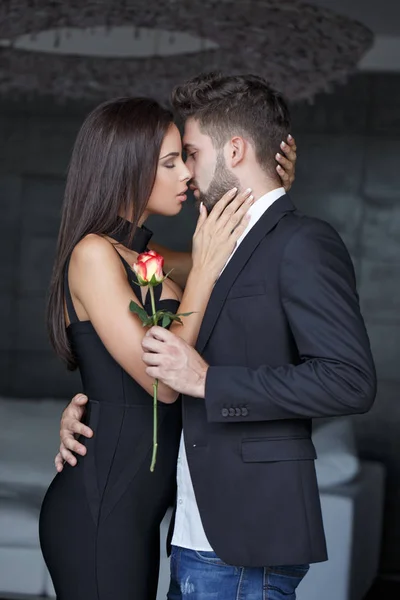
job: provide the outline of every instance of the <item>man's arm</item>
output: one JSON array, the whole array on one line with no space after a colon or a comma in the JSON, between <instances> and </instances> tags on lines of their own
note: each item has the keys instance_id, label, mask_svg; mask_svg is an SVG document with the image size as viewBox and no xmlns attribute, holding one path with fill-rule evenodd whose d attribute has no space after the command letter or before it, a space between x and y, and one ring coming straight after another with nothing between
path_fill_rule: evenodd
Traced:
<instances>
[{"instance_id":1,"label":"man's arm","mask_svg":"<svg viewBox=\"0 0 400 600\"><path fill-rule=\"evenodd\" d=\"M359 308L353 267L347 251L340 238L330 226L318 220L310 220L299 228L287 246L281 267L281 292L283 305L297 346L301 361L299 365L283 365L277 368L265 366L255 369L240 367L208 367L205 384L205 399L209 421L229 422L324 417L361 413L370 409L376 395L376 375L368 338ZM246 408L239 416L229 416L229 408Z\"/></svg>"},{"instance_id":2,"label":"man's arm","mask_svg":"<svg viewBox=\"0 0 400 600\"><path fill-rule=\"evenodd\" d=\"M327 223L309 219L291 238L282 261L280 282L282 301L299 354L300 365L288 364L277 367L262 366L256 369L241 367L209 366L196 351L170 332L158 327L150 328L142 342L147 374L162 381L175 390L186 395L205 399L208 420L215 422L263 421L285 419L326 417L362 413L370 409L376 395L376 375L368 338L360 312L353 268L349 255L339 236Z\"/></svg>"}]
</instances>

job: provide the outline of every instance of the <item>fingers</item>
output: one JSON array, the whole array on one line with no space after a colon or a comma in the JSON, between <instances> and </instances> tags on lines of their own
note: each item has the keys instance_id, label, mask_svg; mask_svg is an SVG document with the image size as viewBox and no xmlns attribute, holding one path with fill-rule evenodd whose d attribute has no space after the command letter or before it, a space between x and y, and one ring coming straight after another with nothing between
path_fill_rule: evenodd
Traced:
<instances>
[{"instance_id":1,"label":"fingers","mask_svg":"<svg viewBox=\"0 0 400 600\"><path fill-rule=\"evenodd\" d=\"M286 192L289 192L293 183L294 179L295 179L294 170L288 172L283 169L279 164L276 168L277 172L280 177L282 182L282 186L283 186Z\"/></svg>"},{"instance_id":2,"label":"fingers","mask_svg":"<svg viewBox=\"0 0 400 600\"><path fill-rule=\"evenodd\" d=\"M288 174L294 170L294 165L295 163L286 158L279 153L276 155L276 159L280 165Z\"/></svg>"},{"instance_id":3,"label":"fingers","mask_svg":"<svg viewBox=\"0 0 400 600\"><path fill-rule=\"evenodd\" d=\"M151 352L147 352L142 355L142 359L144 363L148 366L159 366L160 364L160 354Z\"/></svg>"},{"instance_id":4,"label":"fingers","mask_svg":"<svg viewBox=\"0 0 400 600\"><path fill-rule=\"evenodd\" d=\"M93 437L93 430L81 422L83 415L84 409L81 407L74 407L70 404L64 411L61 420L61 429L60 433L61 437L63 436L69 435L73 436L74 434L81 435L85 437L89 438Z\"/></svg>"},{"instance_id":5,"label":"fingers","mask_svg":"<svg viewBox=\"0 0 400 600\"><path fill-rule=\"evenodd\" d=\"M164 342L171 341L175 338L174 334L166 329L159 326L152 326L146 333L143 339L142 346L146 338L153 338L160 341Z\"/></svg>"},{"instance_id":6,"label":"fingers","mask_svg":"<svg viewBox=\"0 0 400 600\"><path fill-rule=\"evenodd\" d=\"M65 461L72 466L77 465L77 458L71 453L74 452L83 456L86 454L86 448L75 439L75 434L90 438L93 436L93 431L88 427L79 421L83 416L88 399L87 395L81 394L77 394L72 399L68 406L63 411L61 422L60 437L61 441L60 446L60 451L55 458L55 465L58 472L63 471Z\"/></svg>"},{"instance_id":7,"label":"fingers","mask_svg":"<svg viewBox=\"0 0 400 600\"><path fill-rule=\"evenodd\" d=\"M279 164L276 168L278 174L282 182L284 188L287 190L287 187L290 182L289 180L289 176L285 171Z\"/></svg>"},{"instance_id":8,"label":"fingers","mask_svg":"<svg viewBox=\"0 0 400 600\"><path fill-rule=\"evenodd\" d=\"M248 211L252 203L251 188L247 188L247 190L245 190L236 196L221 212L218 221L224 223L242 207L246 204L246 209L244 212ZM220 199L215 206L219 206L218 205L221 201Z\"/></svg>"},{"instance_id":9,"label":"fingers","mask_svg":"<svg viewBox=\"0 0 400 600\"><path fill-rule=\"evenodd\" d=\"M295 178L295 166L297 158L297 149L294 138L288 135L287 142L282 141L280 145L283 154L277 153L275 158L279 164L277 165L276 169L282 181L282 183L286 191L289 191Z\"/></svg>"},{"instance_id":10,"label":"fingers","mask_svg":"<svg viewBox=\"0 0 400 600\"><path fill-rule=\"evenodd\" d=\"M157 353L161 352L165 343L159 340L154 337L147 337L145 336L142 341L142 345L143 351L144 349L146 353Z\"/></svg>"},{"instance_id":11,"label":"fingers","mask_svg":"<svg viewBox=\"0 0 400 600\"><path fill-rule=\"evenodd\" d=\"M236 243L236 242L242 235L246 229L250 220L250 216L249 215L245 215L242 220L235 228L231 233L231 238L232 242Z\"/></svg>"},{"instance_id":12,"label":"fingers","mask_svg":"<svg viewBox=\"0 0 400 600\"><path fill-rule=\"evenodd\" d=\"M289 134L287 138L287 143L292 147L295 152L297 152L297 147L294 137Z\"/></svg>"},{"instance_id":13,"label":"fingers","mask_svg":"<svg viewBox=\"0 0 400 600\"><path fill-rule=\"evenodd\" d=\"M72 466L76 466L77 462L77 460L75 456L67 449L63 443L61 443L60 445L60 449L61 461L62 459L65 463L66 462Z\"/></svg>"},{"instance_id":14,"label":"fingers","mask_svg":"<svg viewBox=\"0 0 400 600\"><path fill-rule=\"evenodd\" d=\"M226 193L222 197L215 205L211 211L207 220L208 224L209 223L216 221L220 216L227 206L231 203L237 192L237 188L233 188Z\"/></svg>"},{"instance_id":15,"label":"fingers","mask_svg":"<svg viewBox=\"0 0 400 600\"><path fill-rule=\"evenodd\" d=\"M243 209L245 214L249 208L254 202L254 198L251 188L249 188L237 195L232 201L223 211L220 218L225 217L229 217L234 214L241 209Z\"/></svg>"},{"instance_id":16,"label":"fingers","mask_svg":"<svg viewBox=\"0 0 400 600\"><path fill-rule=\"evenodd\" d=\"M72 398L71 403L72 404L79 406L83 406L87 404L88 400L88 397L85 395L81 393L79 393Z\"/></svg>"},{"instance_id":17,"label":"fingers","mask_svg":"<svg viewBox=\"0 0 400 600\"><path fill-rule=\"evenodd\" d=\"M297 153L296 149L284 142L281 142L280 147L285 156L290 162L295 163L297 158Z\"/></svg>"},{"instance_id":18,"label":"fingers","mask_svg":"<svg viewBox=\"0 0 400 600\"><path fill-rule=\"evenodd\" d=\"M79 421L78 419L74 418L68 418L70 419L63 418L61 422L61 426L60 435L61 438L66 437L72 437L75 435L80 435L87 438L93 438L93 430Z\"/></svg>"},{"instance_id":19,"label":"fingers","mask_svg":"<svg viewBox=\"0 0 400 600\"><path fill-rule=\"evenodd\" d=\"M56 455L55 460L55 466L58 473L61 473L64 467L64 461L60 452Z\"/></svg>"},{"instance_id":20,"label":"fingers","mask_svg":"<svg viewBox=\"0 0 400 600\"><path fill-rule=\"evenodd\" d=\"M277 165L277 170L280 176L283 181L289 181L292 173L294 169L294 163L285 158L280 154L279 153L276 155L276 159L279 163L278 167Z\"/></svg>"},{"instance_id":21,"label":"fingers","mask_svg":"<svg viewBox=\"0 0 400 600\"><path fill-rule=\"evenodd\" d=\"M221 236L224 232L228 236L230 236L232 232L244 218L246 214L255 201L250 189L248 189L237 197L223 212L216 224L216 233Z\"/></svg>"},{"instance_id":22,"label":"fingers","mask_svg":"<svg viewBox=\"0 0 400 600\"><path fill-rule=\"evenodd\" d=\"M64 410L62 414L62 422L66 420L73 419L81 420L84 414L85 410L85 406L88 401L88 397L82 394L77 394L70 402Z\"/></svg>"},{"instance_id":23,"label":"fingers","mask_svg":"<svg viewBox=\"0 0 400 600\"><path fill-rule=\"evenodd\" d=\"M61 420L61 429L60 434L61 438L70 436L72 437L76 434L89 438L93 437L93 431L81 422L82 419L85 412L85 406L88 401L87 395L79 394L73 398L68 406L64 409Z\"/></svg>"},{"instance_id":24,"label":"fingers","mask_svg":"<svg viewBox=\"0 0 400 600\"><path fill-rule=\"evenodd\" d=\"M204 205L202 201L199 208L199 216L197 222L195 231L193 235L195 236L201 228L206 220L207 220L208 215L207 210Z\"/></svg>"},{"instance_id":25,"label":"fingers","mask_svg":"<svg viewBox=\"0 0 400 600\"><path fill-rule=\"evenodd\" d=\"M65 461L72 466L77 465L77 460L73 453L79 454L83 456L86 455L86 447L75 439L75 435L80 435L89 438L93 437L94 433L92 429L80 422L85 411L85 406L88 402L88 397L83 394L77 394L72 399L68 406L63 411L61 422L60 437L61 441L60 446L60 451L55 458L55 465L58 472L63 471Z\"/></svg>"},{"instance_id":26,"label":"fingers","mask_svg":"<svg viewBox=\"0 0 400 600\"><path fill-rule=\"evenodd\" d=\"M160 379L159 374L159 367L154 366L150 366L145 369L147 375L154 379Z\"/></svg>"},{"instance_id":27,"label":"fingers","mask_svg":"<svg viewBox=\"0 0 400 600\"><path fill-rule=\"evenodd\" d=\"M82 444L74 437L70 435L65 435L61 437L60 451L65 461L66 459L64 452L69 452L73 452L82 456L86 455L86 447Z\"/></svg>"},{"instance_id":28,"label":"fingers","mask_svg":"<svg viewBox=\"0 0 400 600\"><path fill-rule=\"evenodd\" d=\"M79 421L75 421L71 423L71 425L70 431L72 431L73 430L75 434L88 438L92 438L94 434L93 430Z\"/></svg>"}]
</instances>

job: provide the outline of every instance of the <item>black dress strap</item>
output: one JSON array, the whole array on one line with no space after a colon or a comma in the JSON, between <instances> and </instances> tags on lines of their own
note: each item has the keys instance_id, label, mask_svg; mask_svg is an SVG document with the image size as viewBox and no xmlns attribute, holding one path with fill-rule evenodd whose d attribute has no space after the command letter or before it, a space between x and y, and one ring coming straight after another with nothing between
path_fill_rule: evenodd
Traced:
<instances>
[{"instance_id":1,"label":"black dress strap","mask_svg":"<svg viewBox=\"0 0 400 600\"><path fill-rule=\"evenodd\" d=\"M66 263L64 271L64 292L68 316L70 323L80 322L73 304L72 298L69 286L68 275L69 271L70 259L72 257L69 257Z\"/></svg>"},{"instance_id":2,"label":"black dress strap","mask_svg":"<svg viewBox=\"0 0 400 600\"><path fill-rule=\"evenodd\" d=\"M137 227L132 238L131 233L132 227L132 223L118 216L114 225L107 233L112 238L126 247L140 254L144 252L148 251L148 244L153 234L150 230L143 225L141 227ZM139 283L137 277L131 266L115 248L123 264L128 276L128 281L134 285ZM155 287L154 294L156 302L160 300L162 292L162 284ZM144 303L146 309L151 305L149 291L147 294Z\"/></svg>"}]
</instances>

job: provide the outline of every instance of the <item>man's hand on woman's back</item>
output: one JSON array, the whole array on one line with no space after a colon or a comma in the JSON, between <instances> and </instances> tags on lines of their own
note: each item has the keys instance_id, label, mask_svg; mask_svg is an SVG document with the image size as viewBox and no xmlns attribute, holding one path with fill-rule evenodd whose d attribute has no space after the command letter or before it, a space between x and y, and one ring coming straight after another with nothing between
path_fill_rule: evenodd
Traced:
<instances>
[{"instance_id":1,"label":"man's hand on woman's back","mask_svg":"<svg viewBox=\"0 0 400 600\"><path fill-rule=\"evenodd\" d=\"M82 394L76 394L63 412L60 427L60 450L55 459L55 465L58 472L62 472L65 462L73 466L77 465L77 460L73 453L79 454L83 456L86 454L86 447L77 441L76 436L81 435L90 439L93 435L93 431L81 422L85 413L85 406L88 401L88 397Z\"/></svg>"}]
</instances>

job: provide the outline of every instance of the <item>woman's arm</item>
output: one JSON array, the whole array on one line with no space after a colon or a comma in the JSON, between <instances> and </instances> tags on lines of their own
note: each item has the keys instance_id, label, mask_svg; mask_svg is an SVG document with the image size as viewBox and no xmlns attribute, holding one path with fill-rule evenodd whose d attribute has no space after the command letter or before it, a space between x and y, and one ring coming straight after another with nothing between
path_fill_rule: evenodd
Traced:
<instances>
[{"instance_id":1,"label":"woman's arm","mask_svg":"<svg viewBox=\"0 0 400 600\"><path fill-rule=\"evenodd\" d=\"M151 392L153 380L146 375L141 344L145 331L136 317L129 312L128 307L134 295L127 281L125 272L114 250L105 239L91 235L81 242L73 252L69 277L72 291L85 309L89 318L108 350L124 369L142 385L146 391ZM215 282L248 222L244 216L252 204L249 194L241 194L232 202L232 194L228 193L216 205L208 218L204 207L200 215L193 240L193 267L178 312L195 312L183 320L183 325L172 324L171 329L188 343L194 346L205 310ZM75 434L91 437L94 433L80 422L87 396L77 395L63 411L60 434L61 438L60 451L55 460L57 471L62 472L64 459L73 467L77 461L72 452L85 455L87 449L74 438ZM172 403L178 395L168 387L163 385L159 390L159 400ZM229 204L228 210L223 209Z\"/></svg>"},{"instance_id":2,"label":"woman's arm","mask_svg":"<svg viewBox=\"0 0 400 600\"><path fill-rule=\"evenodd\" d=\"M71 257L69 277L72 294L81 305L107 350L128 374L132 377L151 395L153 388L153 380L146 374L141 343L145 333L140 320L129 312L129 305L132 299L141 306L128 281L125 270L114 249L109 242L100 236L90 234L79 243L74 250ZM172 322L171 329L188 343L194 345L214 283L247 223L243 218L253 202L253 197L247 192L240 194L233 201L234 193L228 192L216 205L207 219L206 208L202 208L193 240L194 254L193 267L178 312L195 312L185 319L183 326ZM159 400L166 403L174 402L179 394L162 383L159 387Z\"/></svg>"},{"instance_id":3,"label":"woman's arm","mask_svg":"<svg viewBox=\"0 0 400 600\"><path fill-rule=\"evenodd\" d=\"M140 305L127 279L125 270L115 251L110 243L102 237L91 234L82 240L73 251L70 264L69 276L72 294L81 305L107 350L129 375L133 378L151 395L154 381L146 374L143 361L141 343L145 332L139 319L129 311L129 305L132 299ZM184 319L184 324L172 323L171 328L189 344L194 345L200 328L202 318L216 279L233 249L246 224L244 217L253 200L244 202L250 193L241 194L232 201L233 193L228 193L216 205L208 218L204 206L201 212L193 240L194 252L194 264L178 312L195 312L191 316ZM159 388L159 400L168 403L176 401L177 393L162 384Z\"/></svg>"},{"instance_id":4,"label":"woman's arm","mask_svg":"<svg viewBox=\"0 0 400 600\"><path fill-rule=\"evenodd\" d=\"M172 271L169 277L183 289L185 288L190 271L192 267L192 256L191 252L183 252L175 251L153 242L149 242L149 248L164 257L164 266L166 272Z\"/></svg>"},{"instance_id":5,"label":"woman's arm","mask_svg":"<svg viewBox=\"0 0 400 600\"><path fill-rule=\"evenodd\" d=\"M71 292L83 308L92 324L107 350L126 372L138 382L151 395L153 388L153 380L146 375L142 357L141 342L145 333L139 319L128 310L131 299L141 305L128 282L125 270L115 251L110 243L102 237L91 234L82 240L73 251L70 264L69 277ZM179 395L162 383L159 387L159 400L166 403L173 403Z\"/></svg>"},{"instance_id":6,"label":"woman's arm","mask_svg":"<svg viewBox=\"0 0 400 600\"><path fill-rule=\"evenodd\" d=\"M193 265L188 278L179 309L179 313L194 313L182 319L183 325L176 322L171 323L170 331L186 341L191 347L195 345L207 305L216 281L228 259L235 247L237 241L244 231L248 223L247 211L254 202L251 190L246 190L232 200L236 192L232 190L226 194L214 207L208 217L206 209L202 206L196 229L193 238Z\"/></svg>"}]
</instances>

